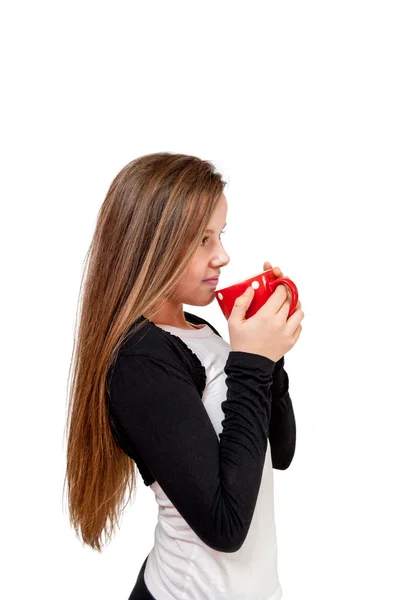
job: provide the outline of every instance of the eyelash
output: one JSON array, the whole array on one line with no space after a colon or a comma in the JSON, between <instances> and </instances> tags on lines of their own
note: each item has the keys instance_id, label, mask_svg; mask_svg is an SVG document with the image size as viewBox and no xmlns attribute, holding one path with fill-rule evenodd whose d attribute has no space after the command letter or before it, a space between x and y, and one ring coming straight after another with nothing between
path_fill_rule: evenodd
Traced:
<instances>
[{"instance_id":1,"label":"eyelash","mask_svg":"<svg viewBox=\"0 0 401 600\"><path fill-rule=\"evenodd\" d=\"M203 242L208 239L209 239L209 236L208 236L206 237L205 237L202 239L201 246L203 246ZM227 231L223 230L220 235L224 234ZM221 239L220 236L219 239Z\"/></svg>"}]
</instances>

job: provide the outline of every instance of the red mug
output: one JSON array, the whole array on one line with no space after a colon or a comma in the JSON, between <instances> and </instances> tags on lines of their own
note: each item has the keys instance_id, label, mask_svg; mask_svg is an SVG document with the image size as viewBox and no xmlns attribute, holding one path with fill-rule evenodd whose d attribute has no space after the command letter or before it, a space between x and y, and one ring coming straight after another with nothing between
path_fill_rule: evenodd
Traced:
<instances>
[{"instance_id":1,"label":"red mug","mask_svg":"<svg viewBox=\"0 0 401 600\"><path fill-rule=\"evenodd\" d=\"M291 316L296 309L298 301L298 291L296 285L287 277L276 278L272 269L268 269L249 278L233 284L227 287L214 291L215 296L224 315L228 319L232 311L236 299L245 292L248 287L252 286L254 290L254 296L250 305L246 313L246 318L250 318L261 308L276 289L278 285L283 284L287 285L290 290L292 295L292 299L287 318Z\"/></svg>"}]
</instances>

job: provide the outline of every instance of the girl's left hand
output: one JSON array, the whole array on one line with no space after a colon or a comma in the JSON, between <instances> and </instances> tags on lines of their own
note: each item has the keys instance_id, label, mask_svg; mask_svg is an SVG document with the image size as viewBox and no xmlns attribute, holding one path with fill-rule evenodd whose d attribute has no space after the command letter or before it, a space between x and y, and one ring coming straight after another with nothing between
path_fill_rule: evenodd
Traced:
<instances>
[{"instance_id":1,"label":"girl's left hand","mask_svg":"<svg viewBox=\"0 0 401 600\"><path fill-rule=\"evenodd\" d=\"M285 276L279 267L274 267L273 272L276 278L286 277ZM264 270L272 269L272 268L271 264L269 262L265 262L263 267L263 271ZM288 287L286 285L287 292L287 296L291 299L291 293ZM301 308L301 304L299 300L298 301L296 308Z\"/></svg>"}]
</instances>

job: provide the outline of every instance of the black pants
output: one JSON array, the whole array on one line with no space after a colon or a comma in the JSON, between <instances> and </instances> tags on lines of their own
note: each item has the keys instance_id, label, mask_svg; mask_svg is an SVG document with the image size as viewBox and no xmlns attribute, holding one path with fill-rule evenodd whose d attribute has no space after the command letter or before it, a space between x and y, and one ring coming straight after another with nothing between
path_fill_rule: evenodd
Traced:
<instances>
[{"instance_id":1,"label":"black pants","mask_svg":"<svg viewBox=\"0 0 401 600\"><path fill-rule=\"evenodd\" d=\"M145 583L144 577L144 573L146 564L148 558L147 556L139 572L136 583L130 595L128 600L156 600L154 596L150 593Z\"/></svg>"}]
</instances>

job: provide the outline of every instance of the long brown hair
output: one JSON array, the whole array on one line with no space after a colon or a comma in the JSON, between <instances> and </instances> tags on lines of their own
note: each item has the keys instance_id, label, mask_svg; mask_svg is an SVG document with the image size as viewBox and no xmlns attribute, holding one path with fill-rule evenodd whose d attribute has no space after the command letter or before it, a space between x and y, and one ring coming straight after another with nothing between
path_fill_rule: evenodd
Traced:
<instances>
[{"instance_id":1,"label":"long brown hair","mask_svg":"<svg viewBox=\"0 0 401 600\"><path fill-rule=\"evenodd\" d=\"M164 152L144 155L128 163L113 180L98 214L94 235L86 255L84 273L80 287L81 310L75 325L74 343L68 378L67 457L64 485L68 481L68 505L71 523L83 543L98 551L102 551L102 532L107 543L113 535L120 515L136 490L136 463L117 445L110 428L106 400L107 376L134 321L144 314L154 314L182 277L187 266L197 249L226 184L211 162L194 156ZM136 331L147 323L141 319ZM129 497L123 507L126 490Z\"/></svg>"}]
</instances>

